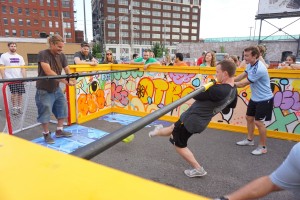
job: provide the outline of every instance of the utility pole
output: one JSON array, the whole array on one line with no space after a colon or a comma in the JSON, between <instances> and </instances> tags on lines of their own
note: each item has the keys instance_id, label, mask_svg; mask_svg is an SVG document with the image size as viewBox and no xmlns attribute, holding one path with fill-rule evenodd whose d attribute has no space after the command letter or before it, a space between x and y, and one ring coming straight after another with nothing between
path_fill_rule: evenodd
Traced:
<instances>
[{"instance_id":1,"label":"utility pole","mask_svg":"<svg viewBox=\"0 0 300 200\"><path fill-rule=\"evenodd\" d=\"M62 23L62 32L63 36L62 36L65 43L66 43L66 37L65 32L64 19L63 12L61 13Z\"/></svg>"},{"instance_id":2,"label":"utility pole","mask_svg":"<svg viewBox=\"0 0 300 200\"><path fill-rule=\"evenodd\" d=\"M85 37L85 41L88 42L87 35L86 19L86 13L85 4L85 0L83 0L83 4L84 14L84 23Z\"/></svg>"},{"instance_id":3,"label":"utility pole","mask_svg":"<svg viewBox=\"0 0 300 200\"><path fill-rule=\"evenodd\" d=\"M133 54L134 53L133 50L134 52L133 45L134 41L133 28L134 30L133 23L133 0L131 0L130 3L129 9L130 11L130 20L131 24L130 25L131 33L131 37L130 48L131 52L129 53Z\"/></svg>"},{"instance_id":4,"label":"utility pole","mask_svg":"<svg viewBox=\"0 0 300 200\"><path fill-rule=\"evenodd\" d=\"M249 27L250 31L249 41L250 39L251 41L252 29L253 27Z\"/></svg>"}]
</instances>

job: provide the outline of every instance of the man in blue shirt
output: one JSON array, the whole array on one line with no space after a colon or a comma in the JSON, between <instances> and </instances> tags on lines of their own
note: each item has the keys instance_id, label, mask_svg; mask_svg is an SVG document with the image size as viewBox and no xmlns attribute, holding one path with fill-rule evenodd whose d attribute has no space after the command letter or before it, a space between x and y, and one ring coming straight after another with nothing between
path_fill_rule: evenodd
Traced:
<instances>
[{"instance_id":1,"label":"man in blue shirt","mask_svg":"<svg viewBox=\"0 0 300 200\"><path fill-rule=\"evenodd\" d=\"M263 197L272 192L284 190L290 191L294 193L294 200L300 200L300 158L299 160L300 154L300 143L297 143L290 152L288 156L285 160L271 175L258 178L234 192L228 195L226 195L214 200L240 200L257 199Z\"/></svg>"},{"instance_id":2,"label":"man in blue shirt","mask_svg":"<svg viewBox=\"0 0 300 200\"><path fill-rule=\"evenodd\" d=\"M273 95L270 84L270 79L267 68L264 65L259 59L260 55L259 49L255 46L251 46L244 50L244 58L247 64L246 70L235 78L235 85L241 88L250 85L252 95L250 100L248 104L246 116L247 123L248 137L245 139L236 143L237 145L244 146L254 146L254 132L255 126L257 127L259 132L260 136L259 146L251 153L254 155L261 155L267 153L266 140L266 133L267 131L263 121L270 121L272 116L273 104Z\"/></svg>"}]
</instances>

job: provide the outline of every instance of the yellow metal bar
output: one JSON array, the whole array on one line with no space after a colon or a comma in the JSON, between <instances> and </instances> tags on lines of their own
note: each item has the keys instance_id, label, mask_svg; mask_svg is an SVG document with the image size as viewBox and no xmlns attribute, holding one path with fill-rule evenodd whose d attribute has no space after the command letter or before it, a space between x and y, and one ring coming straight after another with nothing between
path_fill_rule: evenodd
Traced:
<instances>
[{"instance_id":1,"label":"yellow metal bar","mask_svg":"<svg viewBox=\"0 0 300 200\"><path fill-rule=\"evenodd\" d=\"M164 199L181 200L185 199L192 200L205 200L206 198L174 188L151 181L110 168L69 155L58 152L32 143L16 137L4 134L0 134L0 196L1 200L60 200L72 199L77 200L143 200Z\"/></svg>"}]
</instances>

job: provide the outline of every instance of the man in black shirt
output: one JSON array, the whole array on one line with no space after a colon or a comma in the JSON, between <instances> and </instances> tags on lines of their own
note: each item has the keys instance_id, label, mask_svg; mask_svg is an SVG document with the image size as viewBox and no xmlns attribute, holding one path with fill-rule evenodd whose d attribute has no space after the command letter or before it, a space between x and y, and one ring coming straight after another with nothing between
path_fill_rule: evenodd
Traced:
<instances>
[{"instance_id":1,"label":"man in black shirt","mask_svg":"<svg viewBox=\"0 0 300 200\"><path fill-rule=\"evenodd\" d=\"M74 64L79 65L85 65L90 64L88 65L94 66L98 65L98 61L94 58L90 52L90 48L88 43L86 42L82 42L81 45L81 51L75 53L74 56Z\"/></svg>"},{"instance_id":2,"label":"man in black shirt","mask_svg":"<svg viewBox=\"0 0 300 200\"><path fill-rule=\"evenodd\" d=\"M168 127L163 128L162 125L158 125L153 131L149 132L149 137L158 136L165 136L170 137L170 141L174 146L176 150L193 168L185 170L184 172L188 177L192 177L203 176L207 174L203 167L198 163L193 154L187 147L187 141L193 134L200 133L205 130L214 115L218 113L226 107L235 108L237 101L237 94L236 89L234 85L234 76L236 69L236 67L234 63L228 60L224 60L219 63L216 68L216 77L218 84L214 85L204 92L194 97L195 101L188 110L181 114L180 119L174 124Z\"/></svg>"}]
</instances>

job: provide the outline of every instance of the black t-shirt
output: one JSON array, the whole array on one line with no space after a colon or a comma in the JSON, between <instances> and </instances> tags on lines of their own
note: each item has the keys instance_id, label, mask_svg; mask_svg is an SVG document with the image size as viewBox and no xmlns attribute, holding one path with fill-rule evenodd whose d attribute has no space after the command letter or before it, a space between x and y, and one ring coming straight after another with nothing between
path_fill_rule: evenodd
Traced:
<instances>
[{"instance_id":1,"label":"black t-shirt","mask_svg":"<svg viewBox=\"0 0 300 200\"><path fill-rule=\"evenodd\" d=\"M214 115L223 110L225 106L233 108L236 106L237 100L237 95L236 88L228 84L217 84L210 87L207 91L203 92L193 98L197 101L195 101L188 110L187 110L180 116L180 120L184 123L185 128L192 133L200 133L206 128L208 124L211 120Z\"/></svg>"},{"instance_id":2,"label":"black t-shirt","mask_svg":"<svg viewBox=\"0 0 300 200\"><path fill-rule=\"evenodd\" d=\"M53 70L57 75L61 75L62 69L68 66L67 60L64 54L62 53L58 55L53 55L49 49L41 51L40 51L37 58L38 58L38 77L45 76L47 76L44 71L41 65L41 62L48 63L50 66L51 70ZM45 90L49 92L54 92L59 86L59 81L56 79L52 79L46 80L48 79L44 79L42 80L38 80L36 83L36 88L38 89Z\"/></svg>"},{"instance_id":3,"label":"black t-shirt","mask_svg":"<svg viewBox=\"0 0 300 200\"><path fill-rule=\"evenodd\" d=\"M74 54L74 60L76 57L80 58L80 60L88 62L92 61L93 57L91 53L89 53L86 57L85 55L81 53L81 51L77 52ZM75 61L74 64L76 64Z\"/></svg>"}]
</instances>

